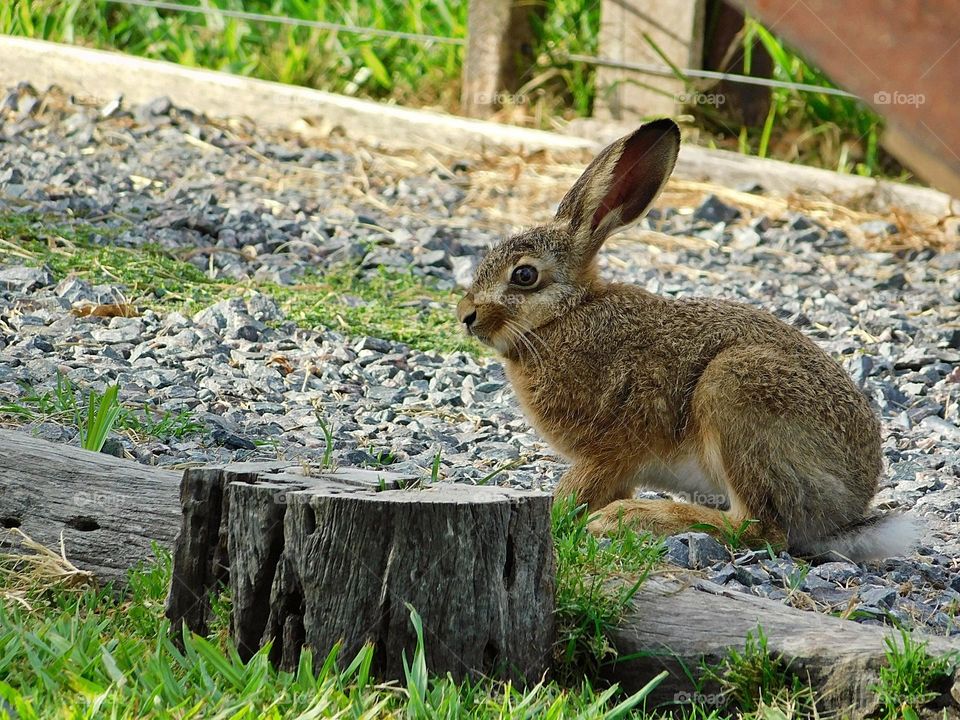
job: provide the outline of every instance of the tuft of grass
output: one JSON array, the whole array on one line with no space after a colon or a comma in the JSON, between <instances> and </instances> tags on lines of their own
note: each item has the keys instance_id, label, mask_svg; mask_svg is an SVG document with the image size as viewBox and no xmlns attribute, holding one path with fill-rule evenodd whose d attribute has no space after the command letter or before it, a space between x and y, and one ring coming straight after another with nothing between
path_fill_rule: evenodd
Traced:
<instances>
[{"instance_id":1,"label":"tuft of grass","mask_svg":"<svg viewBox=\"0 0 960 720\"><path fill-rule=\"evenodd\" d=\"M709 523L697 523L691 526L691 530L710 533L716 537L733 550L738 550L746 546L750 535L750 530L760 521L753 519L744 519L736 526L724 515L722 526L718 527Z\"/></svg>"},{"instance_id":2,"label":"tuft of grass","mask_svg":"<svg viewBox=\"0 0 960 720\"><path fill-rule=\"evenodd\" d=\"M887 665L880 668L878 682L872 689L876 692L886 720L919 720L919 710L937 699L944 693L949 691L952 675L960 663L960 658L956 653L936 658L929 654L924 643L914 639L907 630L901 630L899 643L893 634L885 639Z\"/></svg>"},{"instance_id":3,"label":"tuft of grass","mask_svg":"<svg viewBox=\"0 0 960 720\"><path fill-rule=\"evenodd\" d=\"M79 426L81 448L96 452L100 452L109 434L112 430L120 415L122 410L118 400L119 386L115 384L107 387L102 397L92 389L86 403L88 410L86 421Z\"/></svg>"},{"instance_id":4,"label":"tuft of grass","mask_svg":"<svg viewBox=\"0 0 960 720\"><path fill-rule=\"evenodd\" d=\"M321 461L321 468L326 469L332 469L334 466L333 452L334 454L335 444L332 425L327 420L320 416L318 408L314 408L318 423L324 435L324 452Z\"/></svg>"},{"instance_id":5,"label":"tuft of grass","mask_svg":"<svg viewBox=\"0 0 960 720\"><path fill-rule=\"evenodd\" d=\"M743 651L733 648L717 666L706 668L706 676L719 684L722 696L741 711L744 717L763 719L797 717L806 717L815 709L813 690L794 675L780 657L772 657L768 649L766 637L759 625L755 633L748 633Z\"/></svg>"},{"instance_id":6,"label":"tuft of grass","mask_svg":"<svg viewBox=\"0 0 960 720\"><path fill-rule=\"evenodd\" d=\"M482 351L478 344L464 336L452 319L457 296L453 290L440 289L432 278L417 278L403 269L386 268L364 271L356 265L336 265L303 278L300 283L288 286L259 282L241 282L220 278L211 279L206 273L158 247L149 245L130 249L98 242L100 228L80 221L67 223L35 214L0 214L0 239L14 240L18 255L0 243L0 261L25 262L47 266L58 280L71 274L94 283L121 284L134 304L160 312L179 311L189 315L225 297L235 296L254 288L275 298L290 319L303 327L321 327L354 334L364 334L404 343L424 351L467 351L478 355Z\"/></svg>"},{"instance_id":7,"label":"tuft of grass","mask_svg":"<svg viewBox=\"0 0 960 720\"><path fill-rule=\"evenodd\" d=\"M616 656L607 635L627 609L631 600L662 555L662 542L647 534L639 534L625 527L609 538L597 538L586 529L590 518L583 507L578 507L571 498L559 498L554 502L552 522L557 559L556 617L558 640L556 656L558 677L569 678L581 675L594 676L601 665Z\"/></svg>"}]
</instances>

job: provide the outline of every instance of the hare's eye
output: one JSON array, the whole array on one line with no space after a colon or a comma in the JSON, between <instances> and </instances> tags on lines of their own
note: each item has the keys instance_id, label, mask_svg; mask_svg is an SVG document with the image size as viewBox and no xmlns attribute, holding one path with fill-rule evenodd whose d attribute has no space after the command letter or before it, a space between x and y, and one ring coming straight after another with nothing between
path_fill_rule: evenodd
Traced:
<instances>
[{"instance_id":1,"label":"hare's eye","mask_svg":"<svg viewBox=\"0 0 960 720\"><path fill-rule=\"evenodd\" d=\"M538 281L538 272L536 268L530 265L520 265L513 270L511 277L511 283L520 287L531 287Z\"/></svg>"}]
</instances>

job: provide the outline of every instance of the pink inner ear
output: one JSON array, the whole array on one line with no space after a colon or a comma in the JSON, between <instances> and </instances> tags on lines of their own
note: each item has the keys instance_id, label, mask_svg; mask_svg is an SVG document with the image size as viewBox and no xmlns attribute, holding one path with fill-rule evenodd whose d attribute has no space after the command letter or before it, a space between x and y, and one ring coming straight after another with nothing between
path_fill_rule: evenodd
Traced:
<instances>
[{"instance_id":1,"label":"pink inner ear","mask_svg":"<svg viewBox=\"0 0 960 720\"><path fill-rule=\"evenodd\" d=\"M672 170L673 162L670 150L673 138L677 136L678 132L645 126L626 139L620 158L615 165L607 192L600 203L591 220L591 233L597 229L610 212L620 208L621 213L618 225L626 225L637 219L654 199L662 184Z\"/></svg>"}]
</instances>

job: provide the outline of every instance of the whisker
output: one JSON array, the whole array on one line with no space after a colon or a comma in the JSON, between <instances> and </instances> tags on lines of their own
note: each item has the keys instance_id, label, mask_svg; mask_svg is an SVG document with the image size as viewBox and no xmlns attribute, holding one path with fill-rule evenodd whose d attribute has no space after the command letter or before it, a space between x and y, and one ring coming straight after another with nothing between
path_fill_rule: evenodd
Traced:
<instances>
[{"instance_id":1,"label":"whisker","mask_svg":"<svg viewBox=\"0 0 960 720\"><path fill-rule=\"evenodd\" d=\"M528 337L526 332L519 324L514 321L507 319L503 325L512 333L512 336L522 343L529 351L538 366L542 366L544 362L542 357Z\"/></svg>"}]
</instances>

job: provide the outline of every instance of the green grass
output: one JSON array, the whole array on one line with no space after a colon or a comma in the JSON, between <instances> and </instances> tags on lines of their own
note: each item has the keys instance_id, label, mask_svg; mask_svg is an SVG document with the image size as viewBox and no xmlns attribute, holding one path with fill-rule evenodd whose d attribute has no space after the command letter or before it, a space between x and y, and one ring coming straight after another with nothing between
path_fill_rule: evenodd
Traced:
<instances>
[{"instance_id":1,"label":"green grass","mask_svg":"<svg viewBox=\"0 0 960 720\"><path fill-rule=\"evenodd\" d=\"M92 390L84 396L67 377L58 374L55 388L44 392L25 384L19 397L0 404L0 417L11 417L21 421L51 422L78 428L82 447L99 452L113 428L142 436L165 439L182 437L203 431L204 427L193 420L188 410L176 414L154 410L145 404L142 409L123 404L118 385L109 386L102 396Z\"/></svg>"},{"instance_id":2,"label":"green grass","mask_svg":"<svg viewBox=\"0 0 960 720\"><path fill-rule=\"evenodd\" d=\"M458 111L464 47L233 19L222 16L131 7L95 0L14 0L0 6L0 32L123 51L147 57L365 97ZM847 172L903 176L905 171L880 148L881 119L861 102L848 98L773 88L769 117L757 127L742 126L727 106L698 105L689 108L705 133L704 142L748 153L797 161ZM560 119L590 116L597 97L596 67L568 60L568 54L599 55L600 4L589 0L545 0L529 4L533 38L516 93L505 94L509 120L550 128ZM468 3L464 0L418 0L406 3L377 0L326 3L312 0L206 0L209 7L465 39ZM742 38L749 66L755 41L772 56L775 79L834 88L830 80L756 21L748 18ZM711 86L689 80L689 89L712 93ZM186 4L199 5L201 0L183 0Z\"/></svg>"},{"instance_id":3,"label":"green grass","mask_svg":"<svg viewBox=\"0 0 960 720\"><path fill-rule=\"evenodd\" d=\"M773 657L767 648L767 639L759 626L755 633L749 633L743 650L731 649L726 658L716 666L708 669L706 675L717 683L727 704L739 708L746 716L767 717L778 717L772 713L790 711L785 717L810 716L814 707L814 696L810 687L802 683L796 675L789 672L789 668L780 657Z\"/></svg>"},{"instance_id":4,"label":"green grass","mask_svg":"<svg viewBox=\"0 0 960 720\"><path fill-rule=\"evenodd\" d=\"M879 670L879 681L873 689L877 694L886 720L919 720L919 710L949 691L953 672L960 664L960 657L956 654L943 657L933 657L928 653L924 644L913 639L907 631L901 630L899 643L893 635L886 639L887 649L886 653L887 665Z\"/></svg>"},{"instance_id":5,"label":"green grass","mask_svg":"<svg viewBox=\"0 0 960 720\"><path fill-rule=\"evenodd\" d=\"M581 682L569 689L550 681L525 689L490 681L460 684L429 673L429 648L424 648L415 611L410 615L420 641L402 682L385 686L369 675L373 651L369 646L355 658L340 658L336 648L316 655L304 651L297 672L280 672L269 666L267 647L244 664L221 632L208 637L186 636L182 652L168 638L168 621L163 617L164 599L170 576L170 556L160 551L157 563L132 573L127 591L117 595L112 589L73 591L64 588L36 587L21 596L30 609L6 596L8 574L0 587L0 695L24 720L53 717L86 718L270 718L343 716L357 718L402 717L429 718L618 718L642 704L645 690L627 697L614 686L601 691Z\"/></svg>"},{"instance_id":6,"label":"green grass","mask_svg":"<svg viewBox=\"0 0 960 720\"><path fill-rule=\"evenodd\" d=\"M97 0L15 0L0 9L0 32L83 44L101 48L119 48L132 54L344 93L421 104L455 104L463 49L454 45L434 43L430 46L404 39L379 38L271 23L254 23L222 17L124 6ZM217 0L207 5L234 10L459 38L465 37L467 3L444 0L416 0L404 4L381 0L324 3L302 0ZM198 5L194 0L183 3Z\"/></svg>"},{"instance_id":7,"label":"green grass","mask_svg":"<svg viewBox=\"0 0 960 720\"><path fill-rule=\"evenodd\" d=\"M558 639L557 658L560 677L594 676L602 664L615 658L615 652L608 640L608 633L622 617L634 595L662 555L662 544L649 535L636 533L625 528L609 538L598 538L587 531L589 516L568 499L558 499L553 506L553 527L557 557L557 580L556 613Z\"/></svg>"},{"instance_id":8,"label":"green grass","mask_svg":"<svg viewBox=\"0 0 960 720\"><path fill-rule=\"evenodd\" d=\"M12 241L11 245L0 244L0 261L46 265L58 279L72 274L92 282L123 285L129 301L142 309L194 313L223 298L241 295L255 289L276 299L291 321L306 328L325 328L355 335L369 335L405 343L425 351L465 350L479 354L479 345L464 337L452 319L457 296L453 290L441 290L433 279L415 277L408 271L386 268L363 272L358 266L342 264L304 276L296 285L244 282L214 277L154 245L130 249L97 241L105 233L116 232L77 220L70 222L28 214L0 214L0 240Z\"/></svg>"},{"instance_id":9,"label":"green grass","mask_svg":"<svg viewBox=\"0 0 960 720\"><path fill-rule=\"evenodd\" d=\"M80 443L82 448L96 452L100 452L109 434L112 430L123 410L118 400L119 386L114 384L107 387L102 396L91 390L86 402L88 412L84 422L79 423Z\"/></svg>"}]
</instances>

